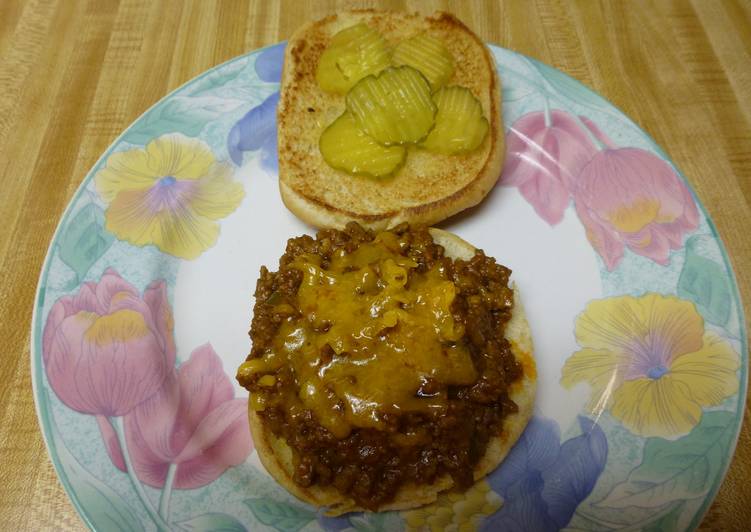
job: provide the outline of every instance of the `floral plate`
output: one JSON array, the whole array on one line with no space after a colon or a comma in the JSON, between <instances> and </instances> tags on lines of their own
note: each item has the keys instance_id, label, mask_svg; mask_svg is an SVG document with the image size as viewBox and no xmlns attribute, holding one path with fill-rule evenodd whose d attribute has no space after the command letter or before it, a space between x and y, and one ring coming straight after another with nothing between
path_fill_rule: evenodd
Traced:
<instances>
[{"instance_id":1,"label":"floral plate","mask_svg":"<svg viewBox=\"0 0 751 532\"><path fill-rule=\"evenodd\" d=\"M94 530L416 530L678 530L695 528L718 489L731 458L742 418L748 362L745 324L732 270L717 233L692 191L665 154L642 130L605 100L559 71L513 52L491 46L502 76L508 155L501 182L480 206L444 225L513 268L534 335L540 383L535 416L503 465L464 494L446 494L434 505L411 511L328 518L287 494L261 467L248 432L245 393L232 379L249 349L247 334L255 280L261 264L275 265L288 237L312 231L284 208L277 190L275 116L284 43L245 55L206 72L157 103L116 140L87 176L64 215L53 240L40 278L33 323L32 367L35 399L43 433L58 476L85 522Z\"/></svg>"}]
</instances>

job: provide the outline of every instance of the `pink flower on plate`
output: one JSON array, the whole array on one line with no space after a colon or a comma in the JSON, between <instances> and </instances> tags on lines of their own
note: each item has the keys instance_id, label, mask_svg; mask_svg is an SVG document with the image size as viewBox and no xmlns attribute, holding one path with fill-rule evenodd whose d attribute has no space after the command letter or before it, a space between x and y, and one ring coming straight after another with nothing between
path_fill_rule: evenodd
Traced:
<instances>
[{"instance_id":1,"label":"pink flower on plate","mask_svg":"<svg viewBox=\"0 0 751 532\"><path fill-rule=\"evenodd\" d=\"M163 281L153 282L142 295L111 267L102 276L99 282L85 282L77 294L60 298L53 306L47 318L43 334L43 361L49 383L61 401L69 407L81 413L108 416L122 416L158 391L174 367L175 349L173 338L173 320Z\"/></svg>"},{"instance_id":2,"label":"pink flower on plate","mask_svg":"<svg viewBox=\"0 0 751 532\"><path fill-rule=\"evenodd\" d=\"M697 207L686 185L670 166L662 159L644 150L636 148L607 148L597 153L579 174L574 191L576 211L586 230L588 239L605 263L608 270L612 271L622 259L625 247L662 265L668 264L670 250L681 248L683 236L697 228L699 219Z\"/></svg>"},{"instance_id":3,"label":"pink flower on plate","mask_svg":"<svg viewBox=\"0 0 751 532\"><path fill-rule=\"evenodd\" d=\"M547 124L545 111L531 112L518 119L511 127L507 137L507 157L500 183L505 186L516 186L524 197L534 208L538 215L551 225L555 225L562 220L564 212L570 201L570 194L575 178L581 170L597 152L597 148L575 117L565 111L553 110L547 113ZM599 137L604 137L593 124L590 128Z\"/></svg>"},{"instance_id":4,"label":"pink flower on plate","mask_svg":"<svg viewBox=\"0 0 751 532\"><path fill-rule=\"evenodd\" d=\"M143 482L155 488L163 488L171 463L177 466L173 487L180 489L191 489L203 486L215 480L229 467L243 463L253 448L247 418L247 399L235 399L232 383L223 370L220 359L208 343L193 351L189 360L173 371L160 391L124 418L126 441L136 475ZM99 416L99 425L110 456L115 466L121 470L127 471L116 435L108 419Z\"/></svg>"}]
</instances>

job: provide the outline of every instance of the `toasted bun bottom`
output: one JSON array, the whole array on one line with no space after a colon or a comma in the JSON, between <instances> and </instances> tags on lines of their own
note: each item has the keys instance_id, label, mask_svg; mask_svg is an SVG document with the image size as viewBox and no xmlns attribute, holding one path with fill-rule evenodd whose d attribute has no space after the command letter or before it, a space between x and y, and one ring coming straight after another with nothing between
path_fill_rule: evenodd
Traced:
<instances>
[{"instance_id":1,"label":"toasted bun bottom","mask_svg":"<svg viewBox=\"0 0 751 532\"><path fill-rule=\"evenodd\" d=\"M533 413L537 379L531 334L525 313L519 299L518 290L514 287L514 307L512 317L506 327L506 337L510 340L515 357L523 367L523 378L511 386L510 397L518 405L518 412L506 418L500 435L489 442L485 454L474 468L474 479L479 480L491 472L501 463L522 433ZM332 486L313 486L306 488L297 485L293 479L292 449L265 427L257 413L249 410L250 429L259 458L270 474L292 494L302 500L313 505L327 508L327 515L336 516L346 513L366 510L356 504L354 500L341 493ZM448 474L429 485L403 484L392 501L381 507L380 511L411 509L434 502L440 493L451 488L454 482ZM474 255L475 248L465 241L449 232L432 228L430 232L435 242L443 246L448 257L467 260Z\"/></svg>"}]
</instances>

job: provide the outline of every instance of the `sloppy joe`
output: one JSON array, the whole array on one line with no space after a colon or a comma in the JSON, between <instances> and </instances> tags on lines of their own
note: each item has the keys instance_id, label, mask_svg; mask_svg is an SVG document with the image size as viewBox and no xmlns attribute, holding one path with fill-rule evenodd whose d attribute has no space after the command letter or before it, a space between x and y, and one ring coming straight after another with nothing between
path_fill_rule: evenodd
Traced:
<instances>
[{"instance_id":1,"label":"sloppy joe","mask_svg":"<svg viewBox=\"0 0 751 532\"><path fill-rule=\"evenodd\" d=\"M238 371L238 382L250 392L250 407L273 434L286 442L292 453L293 481L301 486L332 486L367 509L375 510L390 501L401 486L430 484L449 474L455 487L466 488L473 482L473 468L484 454L490 439L499 435L505 418L518 410L508 391L523 376L522 368L503 333L514 306L514 293L508 285L511 271L478 250L470 260L452 260L425 229L412 229L405 225L375 234L352 222L342 231L331 229L289 240L276 273L263 267L256 288L254 313L250 333L253 349Z\"/></svg>"}]
</instances>

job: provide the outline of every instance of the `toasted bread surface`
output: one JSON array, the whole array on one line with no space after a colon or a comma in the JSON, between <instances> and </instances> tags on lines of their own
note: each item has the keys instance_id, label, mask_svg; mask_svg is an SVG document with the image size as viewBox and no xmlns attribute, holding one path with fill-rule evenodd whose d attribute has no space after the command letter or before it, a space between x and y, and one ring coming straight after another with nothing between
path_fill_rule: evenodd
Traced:
<instances>
[{"instance_id":1,"label":"toasted bread surface","mask_svg":"<svg viewBox=\"0 0 751 532\"><path fill-rule=\"evenodd\" d=\"M509 396L518 405L518 412L506 418L501 434L489 442L485 454L474 468L474 479L480 480L496 468L503 460L520 436L532 415L536 390L537 376L531 334L524 310L520 302L518 290L514 286L514 306L511 320L506 324L506 338L510 340L514 354L523 369L523 378L512 385ZM334 516L346 513L366 510L356 505L354 500L342 494L333 487L312 486L304 489L293 481L292 451L288 445L267 429L256 412L249 410L250 429L259 458L270 474L293 495L306 502L319 507L326 507L328 515ZM453 485L451 477L446 475L430 485L405 484L401 486L392 502L380 508L380 511L411 509L434 502L442 491L450 489ZM439 229L431 228L430 232L435 242L443 246L448 257L467 260L474 255L475 247L453 234Z\"/></svg>"},{"instance_id":2,"label":"toasted bread surface","mask_svg":"<svg viewBox=\"0 0 751 532\"><path fill-rule=\"evenodd\" d=\"M429 17L414 14L362 10L340 13L303 26L292 36L286 48L278 116L279 181L281 195L287 207L300 218L313 226L342 228L351 220L371 229L385 229L405 221L412 224L431 225L480 202L499 178L505 152L501 113L500 84L493 59L485 44L453 15L441 12ZM404 166L391 177L382 179L354 176L332 168L325 162L318 147L320 135L345 109L345 98L341 95L326 93L319 88L315 76L318 60L335 33L359 22L364 22L380 32L391 46L424 31L442 40L453 56L455 72L447 84L465 86L477 97L490 124L489 132L478 150L462 155L441 155L411 146Z\"/></svg>"}]
</instances>

